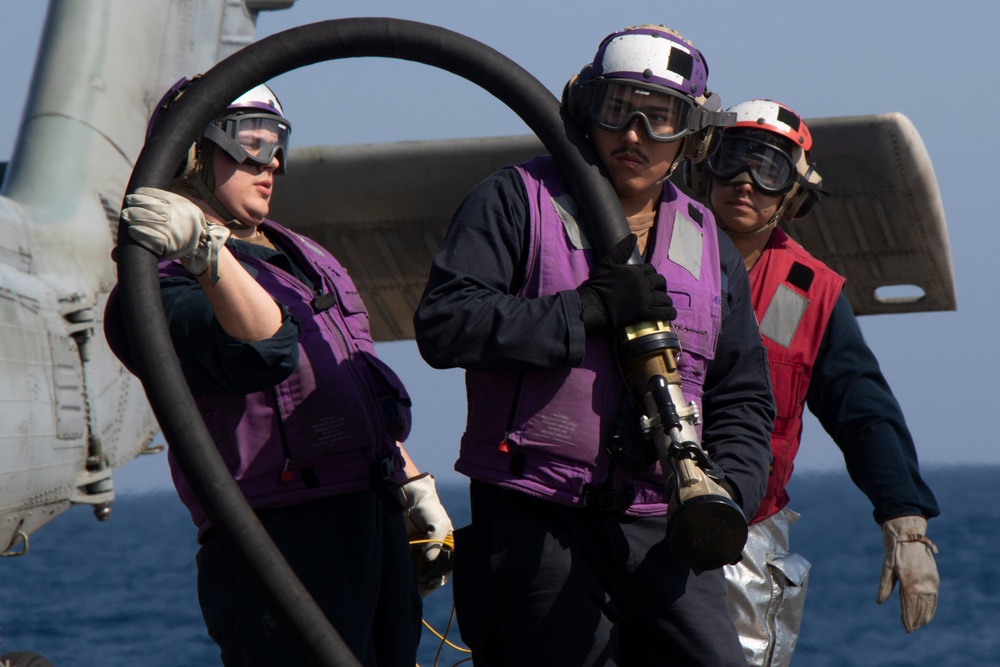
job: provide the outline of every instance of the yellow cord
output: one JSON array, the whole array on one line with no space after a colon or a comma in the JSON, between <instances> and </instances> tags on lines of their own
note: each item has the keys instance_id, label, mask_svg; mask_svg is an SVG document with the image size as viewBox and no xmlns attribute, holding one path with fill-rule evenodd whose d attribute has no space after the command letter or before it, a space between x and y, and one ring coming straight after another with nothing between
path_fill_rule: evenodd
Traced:
<instances>
[{"instance_id":1,"label":"yellow cord","mask_svg":"<svg viewBox=\"0 0 1000 667\"><path fill-rule=\"evenodd\" d=\"M440 544L442 548L450 551L454 551L454 538L452 533L449 533L443 540L433 539L421 539L411 534L409 541L410 546L425 544Z\"/></svg>"},{"instance_id":2,"label":"yellow cord","mask_svg":"<svg viewBox=\"0 0 1000 667\"><path fill-rule=\"evenodd\" d=\"M455 620L455 609L453 604L446 629L443 634L439 632L424 619L422 619L423 626L441 641L435 656L434 667L438 667L442 652L445 646L468 656L454 663L452 667L472 661L471 650L451 642L447 637ZM430 544L439 544L443 550L450 552L454 550L454 539L453 534L449 533L444 540L428 539L423 539L411 534L409 542L410 546ZM420 667L418 663L415 667Z\"/></svg>"}]
</instances>

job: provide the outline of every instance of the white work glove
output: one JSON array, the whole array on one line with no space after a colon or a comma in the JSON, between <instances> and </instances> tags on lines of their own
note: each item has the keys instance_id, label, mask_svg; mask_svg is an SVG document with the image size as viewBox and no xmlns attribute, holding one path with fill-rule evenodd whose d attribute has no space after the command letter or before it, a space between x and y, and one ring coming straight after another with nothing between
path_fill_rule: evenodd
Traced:
<instances>
[{"instance_id":1,"label":"white work glove","mask_svg":"<svg viewBox=\"0 0 1000 667\"><path fill-rule=\"evenodd\" d=\"M900 586L901 614L902 624L908 633L932 620L936 609L939 584L939 577L933 555L939 551L926 534L927 520L920 516L904 516L885 521L882 525L883 542L886 550L878 592L877 602L882 605L890 596L898 579Z\"/></svg>"},{"instance_id":2,"label":"white work glove","mask_svg":"<svg viewBox=\"0 0 1000 667\"><path fill-rule=\"evenodd\" d=\"M424 473L406 481L400 488L406 513L406 527L412 544L411 551L417 582L422 598L444 585L452 568L451 552L453 525L437 494L434 479L430 474Z\"/></svg>"},{"instance_id":3,"label":"white work glove","mask_svg":"<svg viewBox=\"0 0 1000 667\"><path fill-rule=\"evenodd\" d=\"M131 238L161 259L178 259L196 277L211 269L210 277L213 284L218 280L218 253L231 234L225 226L209 224L201 210L193 202L178 194L154 188L142 187L125 197L125 206L121 216L128 224L128 231Z\"/></svg>"}]
</instances>

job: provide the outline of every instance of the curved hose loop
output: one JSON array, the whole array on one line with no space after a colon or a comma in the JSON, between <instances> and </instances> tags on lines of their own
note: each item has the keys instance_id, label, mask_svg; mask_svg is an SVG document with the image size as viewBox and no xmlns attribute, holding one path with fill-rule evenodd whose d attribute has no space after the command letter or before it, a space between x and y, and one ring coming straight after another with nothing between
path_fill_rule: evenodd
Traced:
<instances>
[{"instance_id":1,"label":"curved hose loop","mask_svg":"<svg viewBox=\"0 0 1000 667\"><path fill-rule=\"evenodd\" d=\"M141 186L167 188L188 147L227 104L245 91L290 70L328 60L371 56L410 60L447 70L481 86L515 111L538 136L566 176L585 216L590 240L602 255L629 233L618 199L601 172L591 146L574 122L563 119L557 99L529 73L498 52L470 38L436 26L390 18L355 18L320 22L286 30L253 43L218 64L192 83L185 94L163 113L138 158L126 190L129 194ZM119 282L127 335L137 370L166 439L185 476L214 525L244 558L249 577L312 665L355 665L359 664L291 570L250 509L221 458L188 389L170 338L160 298L155 256L131 241L124 224L118 227Z\"/></svg>"}]
</instances>

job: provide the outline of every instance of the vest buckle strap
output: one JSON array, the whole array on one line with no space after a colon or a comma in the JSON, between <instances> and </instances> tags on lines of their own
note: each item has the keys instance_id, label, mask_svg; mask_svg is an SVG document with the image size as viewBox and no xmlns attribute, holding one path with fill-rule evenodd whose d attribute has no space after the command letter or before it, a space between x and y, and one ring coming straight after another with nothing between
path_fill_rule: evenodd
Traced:
<instances>
[{"instance_id":1,"label":"vest buckle strap","mask_svg":"<svg viewBox=\"0 0 1000 667\"><path fill-rule=\"evenodd\" d=\"M381 459L376 463L372 465L372 477L384 481L390 480L395 472L395 460L391 455Z\"/></svg>"},{"instance_id":2,"label":"vest buckle strap","mask_svg":"<svg viewBox=\"0 0 1000 667\"><path fill-rule=\"evenodd\" d=\"M588 483L583 485L581 492L580 501L583 507L606 512L627 510L635 500L635 492L631 487L624 489L613 489Z\"/></svg>"},{"instance_id":3,"label":"vest buckle strap","mask_svg":"<svg viewBox=\"0 0 1000 667\"><path fill-rule=\"evenodd\" d=\"M391 513L396 514L406 509L402 493L398 485L390 481L395 469L395 462L392 456L388 456L370 465L370 478L369 482L372 489Z\"/></svg>"},{"instance_id":4,"label":"vest buckle strap","mask_svg":"<svg viewBox=\"0 0 1000 667\"><path fill-rule=\"evenodd\" d=\"M336 296L332 293L325 293L317 296L312 300L312 307L316 313L320 313L330 309L336 304Z\"/></svg>"}]
</instances>

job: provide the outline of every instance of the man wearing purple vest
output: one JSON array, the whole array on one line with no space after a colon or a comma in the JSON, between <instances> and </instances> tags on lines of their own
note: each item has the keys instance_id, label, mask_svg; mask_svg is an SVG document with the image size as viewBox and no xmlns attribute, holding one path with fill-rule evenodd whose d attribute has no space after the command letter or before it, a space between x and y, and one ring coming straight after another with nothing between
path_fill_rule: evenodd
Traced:
<instances>
[{"instance_id":1,"label":"man wearing purple vest","mask_svg":"<svg viewBox=\"0 0 1000 667\"><path fill-rule=\"evenodd\" d=\"M727 610L722 570L690 570L668 549L665 480L640 426L643 409L625 383L615 357L614 335L624 327L641 322L672 321L683 351L678 362L685 400L697 405L704 448L724 473L721 486L749 518L764 495L770 456L768 440L775 408L741 258L707 209L679 192L667 179L683 158L704 159L717 127L725 122L718 99L706 89L708 71L702 54L668 27L645 25L608 35L591 64L567 84L562 103L588 132L633 232L605 257L594 256L563 177L546 156L497 172L473 190L458 210L436 259L414 320L419 350L431 366L466 368L468 420L456 469L470 477L472 523L456 533L455 599L460 628L477 665L746 665L735 628ZM625 264L637 247L644 264Z\"/></svg>"},{"instance_id":2,"label":"man wearing purple vest","mask_svg":"<svg viewBox=\"0 0 1000 667\"><path fill-rule=\"evenodd\" d=\"M452 524L438 499L432 477L420 473L401 446L410 426L410 400L399 378L376 356L366 310L344 267L316 243L266 219L276 174L283 174L290 126L274 93L262 84L237 99L198 139L170 192L145 187L126 197L123 217L133 240L160 257L161 293L171 335L187 381L209 430L240 489L295 572L357 658L363 665L414 665L421 626L421 596L443 583L443 568L417 585L414 574L439 556ZM305 665L297 650L244 575L237 558L215 531L172 456L170 460L174 483L198 528L198 591L205 622L225 665ZM105 319L108 338L119 357L129 364L118 299L111 298ZM411 556L407 532L431 541ZM166 106L184 92L184 79L160 103Z\"/></svg>"}]
</instances>

